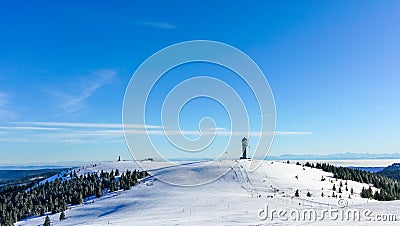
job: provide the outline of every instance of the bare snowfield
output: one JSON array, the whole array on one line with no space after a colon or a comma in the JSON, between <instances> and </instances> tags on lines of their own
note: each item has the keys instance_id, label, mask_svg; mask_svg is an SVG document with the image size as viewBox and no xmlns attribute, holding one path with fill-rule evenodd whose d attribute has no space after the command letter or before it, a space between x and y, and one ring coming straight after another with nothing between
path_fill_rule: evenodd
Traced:
<instances>
[{"instance_id":1,"label":"bare snowfield","mask_svg":"<svg viewBox=\"0 0 400 226\"><path fill-rule=\"evenodd\" d=\"M53 225L354 225L400 225L400 201L381 202L360 198L359 193L362 187L368 187L368 185L347 180L348 191L343 188L342 199L331 197L333 184L339 189L340 180L332 179L332 174L316 169L285 163L281 161L245 160L222 160L206 166L203 162L188 163L200 166L194 170L166 162L157 162L149 161L139 163L149 170L149 174L157 176L143 179L140 184L127 191L121 191L107 194L100 198L88 200L80 205L70 207L65 213L67 219L59 221L59 214L49 215ZM132 161L102 163L97 166L81 167L78 174L117 169L121 172L127 169L140 169L139 165ZM195 184L204 182L200 178L221 174L227 170L228 172L213 182L197 186L175 186L160 181L165 179L176 181L191 181ZM34 217L16 223L16 225L42 225L45 217ZM255 171L249 172L250 161L262 161L261 166ZM354 219L352 214L349 219L347 214L351 210L361 214L360 218ZM383 214L393 214L397 215L396 221L382 221L389 217ZM308 219L309 211L315 211L316 219ZM295 189L299 189L300 197L294 197ZM354 195L350 195L350 188L354 188ZM325 182L320 180L322 176L326 178ZM306 196L307 191L311 193L311 197ZM56 176L48 179L53 181Z\"/></svg>"}]
</instances>

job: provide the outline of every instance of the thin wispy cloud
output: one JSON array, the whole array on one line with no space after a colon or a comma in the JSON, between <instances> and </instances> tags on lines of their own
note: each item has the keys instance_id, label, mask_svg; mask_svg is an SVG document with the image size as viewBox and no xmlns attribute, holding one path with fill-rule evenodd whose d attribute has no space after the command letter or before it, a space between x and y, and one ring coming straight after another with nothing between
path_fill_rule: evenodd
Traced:
<instances>
[{"instance_id":1,"label":"thin wispy cloud","mask_svg":"<svg viewBox=\"0 0 400 226\"><path fill-rule=\"evenodd\" d=\"M55 130L62 130L62 128L43 127L39 127L25 126L0 126L0 130L50 130L48 131Z\"/></svg>"},{"instance_id":2,"label":"thin wispy cloud","mask_svg":"<svg viewBox=\"0 0 400 226\"><path fill-rule=\"evenodd\" d=\"M216 135L223 136L253 136L258 137L262 136L283 135L309 135L313 133L309 132L293 132L289 131L277 132L260 132L258 131L240 132L223 131L217 130L214 131L210 130L203 131L193 130L185 130L181 131L177 130L152 130L148 131L130 130L126 130L125 132L126 134L139 135L146 134L146 133L150 135L168 135L172 136L181 135L196 135L201 136L199 135L210 136Z\"/></svg>"},{"instance_id":3,"label":"thin wispy cloud","mask_svg":"<svg viewBox=\"0 0 400 226\"><path fill-rule=\"evenodd\" d=\"M58 141L61 143L85 143L83 140L75 138L71 138L73 139L64 139Z\"/></svg>"},{"instance_id":4,"label":"thin wispy cloud","mask_svg":"<svg viewBox=\"0 0 400 226\"><path fill-rule=\"evenodd\" d=\"M174 29L178 28L174 25L169 23L162 22L150 21L147 21L139 23L139 25L144 26L151 28L160 29Z\"/></svg>"},{"instance_id":5,"label":"thin wispy cloud","mask_svg":"<svg viewBox=\"0 0 400 226\"><path fill-rule=\"evenodd\" d=\"M105 85L110 83L112 79L116 76L116 72L113 70L106 69L94 71L87 76L78 79L72 82L69 82L64 89L49 87L41 89L53 97L60 101L59 106L63 111L67 113L71 113L79 111L86 107L85 101L97 90Z\"/></svg>"},{"instance_id":6,"label":"thin wispy cloud","mask_svg":"<svg viewBox=\"0 0 400 226\"><path fill-rule=\"evenodd\" d=\"M123 143L124 134L129 135L172 136L190 135L199 136L236 136L265 137L274 135L276 136L299 135L308 135L312 134L311 132L293 131L284 131L270 132L250 131L246 132L236 131L237 132L228 131L224 128L210 128L204 131L194 130L170 130L157 125L151 125L131 124L125 125L125 131L120 123L83 123L61 122L13 122L16 126L0 126L0 133L3 131L14 131L43 130L40 133L24 134L31 142L45 142L68 143L85 143L118 141Z\"/></svg>"},{"instance_id":7,"label":"thin wispy cloud","mask_svg":"<svg viewBox=\"0 0 400 226\"><path fill-rule=\"evenodd\" d=\"M30 142L30 140L26 138L0 138L0 142L6 142L21 143L25 143Z\"/></svg>"},{"instance_id":8,"label":"thin wispy cloud","mask_svg":"<svg viewBox=\"0 0 400 226\"><path fill-rule=\"evenodd\" d=\"M263 115L258 115L255 117L260 118L271 117L274 115L270 114L265 114Z\"/></svg>"},{"instance_id":9,"label":"thin wispy cloud","mask_svg":"<svg viewBox=\"0 0 400 226\"><path fill-rule=\"evenodd\" d=\"M17 117L16 116L16 113L13 111L12 110L10 104L10 96L9 94L4 92L0 92L0 120L8 119Z\"/></svg>"},{"instance_id":10,"label":"thin wispy cloud","mask_svg":"<svg viewBox=\"0 0 400 226\"><path fill-rule=\"evenodd\" d=\"M206 130L211 131L223 131L227 130L224 128L216 127L214 128L209 128Z\"/></svg>"},{"instance_id":11,"label":"thin wispy cloud","mask_svg":"<svg viewBox=\"0 0 400 226\"><path fill-rule=\"evenodd\" d=\"M0 109L5 108L3 107L7 106L8 102L8 95L6 93L0 92Z\"/></svg>"},{"instance_id":12,"label":"thin wispy cloud","mask_svg":"<svg viewBox=\"0 0 400 226\"><path fill-rule=\"evenodd\" d=\"M298 131L288 131L284 132L286 131L280 132L281 131L278 131L274 132L274 135L310 135L314 134L312 132Z\"/></svg>"},{"instance_id":13,"label":"thin wispy cloud","mask_svg":"<svg viewBox=\"0 0 400 226\"><path fill-rule=\"evenodd\" d=\"M153 125L137 124L127 124L123 125L122 123L84 123L64 122L13 122L13 124L24 125L37 126L41 126L62 127L66 127L87 128L103 128L116 129L129 128L133 129L133 128L137 129L144 128L152 128L150 129L162 128L162 126Z\"/></svg>"}]
</instances>

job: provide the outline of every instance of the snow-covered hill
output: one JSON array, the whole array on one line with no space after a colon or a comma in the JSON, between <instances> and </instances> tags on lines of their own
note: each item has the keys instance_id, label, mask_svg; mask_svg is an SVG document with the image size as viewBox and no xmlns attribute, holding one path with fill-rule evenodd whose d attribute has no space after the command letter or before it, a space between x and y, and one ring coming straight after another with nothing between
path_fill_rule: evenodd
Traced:
<instances>
[{"instance_id":1,"label":"snow-covered hill","mask_svg":"<svg viewBox=\"0 0 400 226\"><path fill-rule=\"evenodd\" d=\"M206 165L198 163L201 170L189 171L165 162L141 162L150 173L165 178L169 177L175 180L193 181L194 185L202 176L222 173L221 169L230 169L225 175L214 182L199 186L187 187L169 185L153 177L144 178L140 184L127 191L114 192L97 199L86 200L83 204L71 207L65 212L67 219L62 221L58 220L59 214L49 215L53 225L258 225L284 224L309 225L340 225L349 224L364 225L372 222L376 225L400 225L400 219L394 222L377 221L378 214L396 214L400 218L400 201L382 202L360 198L359 193L362 187L368 187L368 185L347 180L348 191L345 190L346 182L332 178L332 174L320 170L282 162L272 161L253 160L262 162L260 168L253 172L248 171L251 160L241 160L235 165L233 160L225 160L211 165ZM74 169L80 174L113 170L117 169L121 172L127 169L140 169L138 163L131 161L105 163ZM362 216L364 210L371 210L370 220L361 217L360 221L348 220L341 220L340 215L337 220L332 219L326 211L331 209L345 212L350 209L359 211ZM324 220L311 220L295 219L297 210L302 215L304 211L315 210L318 216L325 215ZM17 222L16 225L36 225L43 224L45 217L34 217L23 221ZM333 185L338 189L341 182L343 186L341 194L335 192L338 196L342 195L342 199L332 197ZM279 211L287 211L285 216L279 217ZM295 190L299 190L299 197L294 197ZM48 179L53 181L58 175ZM352 187L355 194L349 193ZM290 217L289 213L293 213L294 219ZM307 192L311 193L311 197L307 197ZM327 180L321 181L322 176Z\"/></svg>"}]
</instances>

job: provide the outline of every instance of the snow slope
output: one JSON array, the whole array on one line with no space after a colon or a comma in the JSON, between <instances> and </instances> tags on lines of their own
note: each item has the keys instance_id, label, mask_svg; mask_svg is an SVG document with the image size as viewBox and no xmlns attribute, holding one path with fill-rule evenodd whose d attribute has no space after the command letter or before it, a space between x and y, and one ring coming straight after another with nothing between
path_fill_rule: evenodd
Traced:
<instances>
[{"instance_id":1,"label":"snow slope","mask_svg":"<svg viewBox=\"0 0 400 226\"><path fill-rule=\"evenodd\" d=\"M200 170L186 170L173 164L165 162L141 162L150 173L166 179L200 182L202 177L221 173L221 170L230 169L225 175L214 182L199 186L187 187L169 185L153 177L144 178L141 183L128 191L121 191L108 194L98 199L88 200L83 204L71 207L65 212L67 219L63 221L58 220L59 214L50 215L51 220L54 225L293 225L343 225L347 224L364 225L372 223L376 225L400 225L400 201L382 202L360 198L358 194L351 195L351 199L348 198L352 186L356 194L369 185L351 181L347 181L349 191L343 190L341 202L349 205L343 208L338 207L338 198L331 197L333 184L339 189L340 180L332 179L332 174L316 169L274 161L253 160L262 162L260 168L253 172L248 171L251 160L241 160L236 162L232 160L223 160L216 164L206 165L199 162L191 163L199 166ZM324 219L315 221L284 219L280 219L277 212L281 210L289 211L294 210L302 211L312 209L319 213L330 208L341 210L354 209L362 211L366 209L371 210L371 221L331 220L328 216ZM79 174L117 169L121 172L127 169L140 169L137 162L106 162L98 165L80 168ZM36 225L43 224L45 217L34 217L16 223L16 225ZM374 218L379 214L389 214L397 214L397 222L379 222ZM259 219L265 216L263 214L274 209L278 210L265 220ZM296 189L300 191L300 197L293 197ZM322 176L326 178L325 182L320 180ZM306 196L307 191L311 193L311 197ZM267 207L268 211L261 211ZM320 197L323 192L325 197ZM344 187L345 181L342 181Z\"/></svg>"}]
</instances>

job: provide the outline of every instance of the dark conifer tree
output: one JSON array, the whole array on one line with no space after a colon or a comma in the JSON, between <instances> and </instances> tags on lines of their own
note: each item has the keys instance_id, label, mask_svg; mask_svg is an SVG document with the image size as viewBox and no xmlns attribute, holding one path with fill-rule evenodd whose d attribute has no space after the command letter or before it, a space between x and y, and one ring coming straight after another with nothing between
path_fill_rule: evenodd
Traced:
<instances>
[{"instance_id":1,"label":"dark conifer tree","mask_svg":"<svg viewBox=\"0 0 400 226\"><path fill-rule=\"evenodd\" d=\"M50 226L51 222L49 216L46 216L43 226Z\"/></svg>"},{"instance_id":2,"label":"dark conifer tree","mask_svg":"<svg viewBox=\"0 0 400 226\"><path fill-rule=\"evenodd\" d=\"M59 220L61 221L65 219L65 214L63 210L60 215Z\"/></svg>"},{"instance_id":3,"label":"dark conifer tree","mask_svg":"<svg viewBox=\"0 0 400 226\"><path fill-rule=\"evenodd\" d=\"M96 193L96 197L99 198L103 195L103 192L101 186L97 186Z\"/></svg>"}]
</instances>

